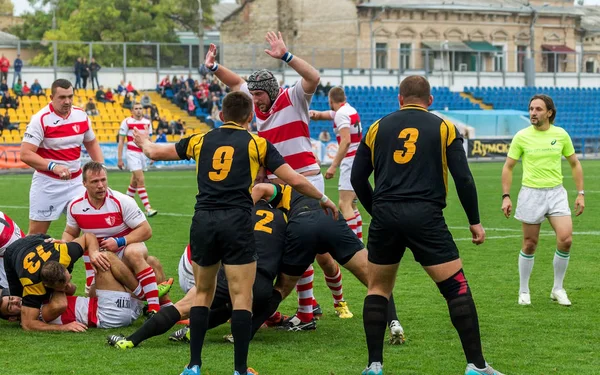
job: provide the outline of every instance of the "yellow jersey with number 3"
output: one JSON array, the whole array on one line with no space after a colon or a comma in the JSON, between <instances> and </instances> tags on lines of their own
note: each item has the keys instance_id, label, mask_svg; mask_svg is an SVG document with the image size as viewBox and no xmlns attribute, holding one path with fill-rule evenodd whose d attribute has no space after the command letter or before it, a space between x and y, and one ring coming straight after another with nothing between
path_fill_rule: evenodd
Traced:
<instances>
[{"instance_id":1,"label":"yellow jersey with number 3","mask_svg":"<svg viewBox=\"0 0 600 375\"><path fill-rule=\"evenodd\" d=\"M233 123L226 123L220 127L203 134L197 134L180 140L175 146L180 159L194 159L196 163L198 190L195 210L210 210L232 208L242 208L251 211L253 204L251 196L251 190L260 167L263 166L269 170L274 171L285 163L284 159L271 143L263 138L250 133L245 129Z\"/></svg>"},{"instance_id":2,"label":"yellow jersey with number 3","mask_svg":"<svg viewBox=\"0 0 600 375\"><path fill-rule=\"evenodd\" d=\"M373 202L382 201L403 201L416 200L433 202L445 207L448 184L448 174L447 151L448 147L462 147L462 137L454 124L431 113L426 108L415 105L406 105L400 110L392 113L375 122L369 129L361 144L369 150L375 178L375 185L373 193Z\"/></svg>"}]
</instances>

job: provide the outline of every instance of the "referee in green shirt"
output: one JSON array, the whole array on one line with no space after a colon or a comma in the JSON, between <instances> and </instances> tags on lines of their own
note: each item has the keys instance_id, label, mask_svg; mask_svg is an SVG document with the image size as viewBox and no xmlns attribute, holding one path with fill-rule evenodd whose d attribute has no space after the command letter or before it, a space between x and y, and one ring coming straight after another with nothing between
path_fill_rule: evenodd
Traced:
<instances>
[{"instance_id":1,"label":"referee in green shirt","mask_svg":"<svg viewBox=\"0 0 600 375\"><path fill-rule=\"evenodd\" d=\"M569 162L578 193L575 203L575 212L577 217L584 211L584 184L582 167L577 157L570 137L564 129L553 125L557 113L552 97L540 94L532 97L529 104L530 119L532 126L519 131L514 137L502 172L502 210L507 218L512 214L512 203L510 196L513 168L521 157L523 166L522 187L518 196L515 218L523 223L523 242L518 261L520 284L518 303L522 305L531 305L529 280L534 264L534 255L538 242L541 223L547 217L556 234L556 250L553 262L554 270L554 284L550 297L564 307L572 305L562 285L569 261L572 240L572 222L567 193L562 183L561 159L563 155Z\"/></svg>"}]
</instances>

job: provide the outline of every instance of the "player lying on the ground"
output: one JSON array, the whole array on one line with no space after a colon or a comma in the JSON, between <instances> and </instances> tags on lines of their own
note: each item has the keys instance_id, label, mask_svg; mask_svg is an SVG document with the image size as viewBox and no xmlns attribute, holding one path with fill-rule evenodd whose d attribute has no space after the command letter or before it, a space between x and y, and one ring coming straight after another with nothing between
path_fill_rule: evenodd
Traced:
<instances>
[{"instance_id":1,"label":"player lying on the ground","mask_svg":"<svg viewBox=\"0 0 600 375\"><path fill-rule=\"evenodd\" d=\"M261 321L255 321L257 316L266 308L273 292L273 282L278 273L285 242L286 217L281 211L271 208L265 201L257 203L253 210L254 233L258 258L257 265L257 273L253 288L253 326L261 326L265 319ZM179 276L180 284L186 295L173 306L163 308L134 333L126 338L120 335L113 335L108 337L108 344L123 349L131 348L152 337L163 334L176 324L179 320L188 318L196 291L191 266L189 245L182 256L179 267ZM231 318L232 307L229 288L223 267L218 272L216 292L209 315L208 329L216 327L226 322ZM170 339L177 341L189 341L189 331L186 327L172 334Z\"/></svg>"},{"instance_id":2,"label":"player lying on the ground","mask_svg":"<svg viewBox=\"0 0 600 375\"><path fill-rule=\"evenodd\" d=\"M128 266L142 285L148 304L148 311L152 313L157 312L160 306L171 303L167 295L159 300L157 284L165 280L158 279L153 267L148 262L148 250L144 242L151 238L152 230L146 218L133 199L108 187L106 168L101 164L93 161L86 163L83 167L83 184L85 188L85 192L75 197L73 201L68 204L67 211L67 222L62 238L68 241L78 236L81 231L92 234L97 237L101 247L114 253ZM89 262L88 257L84 253L84 258L86 269L86 287L91 287L94 282L94 271Z\"/></svg>"},{"instance_id":3,"label":"player lying on the ground","mask_svg":"<svg viewBox=\"0 0 600 375\"><path fill-rule=\"evenodd\" d=\"M17 240L26 236L16 223L7 215L0 210L0 289L6 289L8 293L8 283L5 272L4 267L4 254L7 247Z\"/></svg>"},{"instance_id":4,"label":"player lying on the ground","mask_svg":"<svg viewBox=\"0 0 600 375\"><path fill-rule=\"evenodd\" d=\"M288 296L307 267L314 262L317 251L329 252L338 263L353 273L358 280L367 286L367 252L362 243L348 226L343 218L332 220L319 205L296 191L288 185L276 185L268 183L261 183L255 185L252 191L252 196L255 202L262 199L267 200L272 206L281 209L288 217L288 224L286 230L286 244L279 273L269 308L264 310L265 316L263 321L275 312L280 302ZM404 342L404 333L396 314L392 295L388 309L388 324L390 328L390 342L394 344L400 344ZM282 328L295 331L302 330L312 330L316 328L316 323L314 319L308 322L301 321L295 316L283 324Z\"/></svg>"},{"instance_id":5,"label":"player lying on the ground","mask_svg":"<svg viewBox=\"0 0 600 375\"><path fill-rule=\"evenodd\" d=\"M87 327L108 328L115 328L128 326L142 314L144 304L142 300L143 294L139 283L128 268L115 254L108 252L98 254L98 258L94 258L97 265L96 282L96 297L84 297L67 295L63 292L54 291L49 301L41 306L40 320L53 325L68 325L75 322L80 324L78 328L84 331ZM9 319L16 317L20 314L19 297L11 296L6 311L3 311L4 302L0 306L0 314ZM163 294L167 292L170 285L162 285L160 293ZM134 295L127 290L133 290L138 294Z\"/></svg>"}]
</instances>

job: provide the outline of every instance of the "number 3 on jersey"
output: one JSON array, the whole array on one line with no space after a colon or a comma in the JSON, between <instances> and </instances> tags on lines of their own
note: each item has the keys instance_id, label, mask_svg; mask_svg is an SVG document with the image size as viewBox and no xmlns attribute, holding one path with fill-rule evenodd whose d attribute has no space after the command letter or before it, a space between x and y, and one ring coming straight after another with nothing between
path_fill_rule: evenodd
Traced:
<instances>
[{"instance_id":1,"label":"number 3 on jersey","mask_svg":"<svg viewBox=\"0 0 600 375\"><path fill-rule=\"evenodd\" d=\"M398 139L404 139L404 146L405 150L395 150L393 157L395 162L399 164L405 164L409 162L413 157L416 151L416 146L415 144L418 138L419 134L418 129L414 128L404 128L399 134Z\"/></svg>"},{"instance_id":2,"label":"number 3 on jersey","mask_svg":"<svg viewBox=\"0 0 600 375\"><path fill-rule=\"evenodd\" d=\"M208 175L211 180L217 182L223 181L228 175L231 169L233 158L234 148L230 146L222 146L217 148L213 156L213 164L212 166L215 171L211 171Z\"/></svg>"}]
</instances>

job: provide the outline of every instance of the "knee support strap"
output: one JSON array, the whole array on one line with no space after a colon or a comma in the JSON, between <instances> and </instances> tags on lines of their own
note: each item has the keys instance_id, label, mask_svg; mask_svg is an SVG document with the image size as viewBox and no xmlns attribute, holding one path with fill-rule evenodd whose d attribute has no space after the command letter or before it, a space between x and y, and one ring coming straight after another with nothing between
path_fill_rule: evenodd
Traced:
<instances>
[{"instance_id":1,"label":"knee support strap","mask_svg":"<svg viewBox=\"0 0 600 375\"><path fill-rule=\"evenodd\" d=\"M458 272L449 278L441 282L437 283L439 290L446 300L451 300L460 296L466 295L470 295L471 293L468 283L462 269L461 268Z\"/></svg>"}]
</instances>

